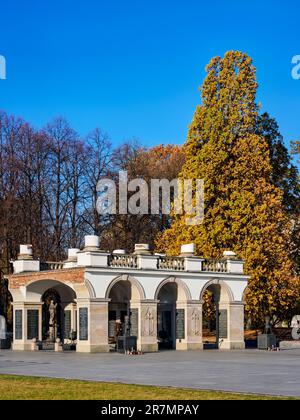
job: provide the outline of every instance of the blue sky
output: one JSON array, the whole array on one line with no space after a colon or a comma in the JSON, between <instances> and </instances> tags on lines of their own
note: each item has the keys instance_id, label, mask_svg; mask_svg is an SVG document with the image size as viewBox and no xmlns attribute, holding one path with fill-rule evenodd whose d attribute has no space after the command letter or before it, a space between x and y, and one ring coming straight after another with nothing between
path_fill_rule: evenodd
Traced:
<instances>
[{"instance_id":1,"label":"blue sky","mask_svg":"<svg viewBox=\"0 0 300 420\"><path fill-rule=\"evenodd\" d=\"M0 0L0 53L7 58L7 81L0 80L0 108L23 117L35 126L40 127L57 115L64 115L82 136L97 126L108 132L115 143L135 137L148 146L163 143L183 143L199 97L198 88L205 76L204 68L210 58L231 49L241 50L252 56L258 71L259 90L258 99L264 109L277 119L286 142L300 137L299 111L300 107L300 82L291 78L292 56L300 54L300 0L275 1L264 0L247 2L232 0L199 1L115 0L106 1L100 0L70 1L64 0L32 1Z\"/></svg>"}]
</instances>

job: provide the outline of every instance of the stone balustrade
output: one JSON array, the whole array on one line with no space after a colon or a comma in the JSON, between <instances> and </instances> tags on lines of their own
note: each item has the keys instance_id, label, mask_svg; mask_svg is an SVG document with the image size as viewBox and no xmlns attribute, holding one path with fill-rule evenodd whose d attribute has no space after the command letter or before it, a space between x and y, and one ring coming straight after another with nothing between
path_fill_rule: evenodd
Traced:
<instances>
[{"instance_id":1,"label":"stone balustrade","mask_svg":"<svg viewBox=\"0 0 300 420\"><path fill-rule=\"evenodd\" d=\"M155 270L176 272L197 272L220 273L243 274L243 268L244 262L237 258L236 254L231 251L225 251L222 259L217 260L211 259L205 259L195 255L195 248L194 244L183 245L181 249L181 255L172 257L161 254L152 254L149 249L149 245L145 244L140 244L136 245L134 254L126 254L124 250L118 250L111 253L99 250L99 237L87 236L85 242L85 246L82 251L75 249L69 250L68 256L68 260L64 262L45 262L41 263L33 259L32 252L30 245L22 246L19 258L14 264L16 273L34 271L42 271L59 270L77 267L106 268L117 269L150 270Z\"/></svg>"},{"instance_id":2,"label":"stone balustrade","mask_svg":"<svg viewBox=\"0 0 300 420\"><path fill-rule=\"evenodd\" d=\"M160 270L182 271L186 270L185 269L185 259L181 257L159 257L157 267Z\"/></svg>"},{"instance_id":3,"label":"stone balustrade","mask_svg":"<svg viewBox=\"0 0 300 420\"><path fill-rule=\"evenodd\" d=\"M209 259L205 259L202 264L202 271L206 272L210 272L227 273L228 271L227 260L219 260Z\"/></svg>"},{"instance_id":4,"label":"stone balustrade","mask_svg":"<svg viewBox=\"0 0 300 420\"><path fill-rule=\"evenodd\" d=\"M62 270L64 267L64 263L62 262L42 262L40 266L41 267L41 271L45 271Z\"/></svg>"},{"instance_id":5,"label":"stone balustrade","mask_svg":"<svg viewBox=\"0 0 300 420\"><path fill-rule=\"evenodd\" d=\"M118 267L125 268L131 268L136 269L138 268L137 261L137 256L135 255L127 254L119 255L113 254L108 256L108 266L109 266L113 268L120 268Z\"/></svg>"},{"instance_id":6,"label":"stone balustrade","mask_svg":"<svg viewBox=\"0 0 300 420\"><path fill-rule=\"evenodd\" d=\"M204 272L227 273L243 274L243 262L239 261L228 261L224 259L220 260L193 258L158 256L147 256L147 265L143 266L143 261L139 256L132 254L117 255L115 254L109 254L107 257L107 264L102 267L134 269L149 269L151 268L163 271L185 271ZM43 262L40 266L41 271L61 270L67 268L63 262ZM150 260L153 260L153 264L149 266Z\"/></svg>"}]
</instances>

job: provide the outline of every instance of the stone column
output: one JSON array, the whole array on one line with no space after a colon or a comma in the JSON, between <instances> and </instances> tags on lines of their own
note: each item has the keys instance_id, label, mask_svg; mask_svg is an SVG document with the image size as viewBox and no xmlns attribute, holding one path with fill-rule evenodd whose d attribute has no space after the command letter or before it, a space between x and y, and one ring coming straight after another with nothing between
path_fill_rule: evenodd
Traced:
<instances>
[{"instance_id":1,"label":"stone column","mask_svg":"<svg viewBox=\"0 0 300 420\"><path fill-rule=\"evenodd\" d=\"M220 319L220 342L219 349L228 349L232 350L237 349L245 349L244 332L244 304L241 302L235 302L231 303L220 303L219 307ZM227 316L227 332L223 325L225 322Z\"/></svg>"},{"instance_id":2,"label":"stone column","mask_svg":"<svg viewBox=\"0 0 300 420\"><path fill-rule=\"evenodd\" d=\"M25 338L25 329L24 327L25 323L24 319L25 313L24 302L13 302L13 338L12 349L15 350L25 350L26 339ZM29 349L28 347L27 350L31 350L31 344Z\"/></svg>"},{"instance_id":3,"label":"stone column","mask_svg":"<svg viewBox=\"0 0 300 420\"><path fill-rule=\"evenodd\" d=\"M177 314L179 309L184 310L184 339L176 339L176 350L203 350L202 331L202 301L193 301L177 302L176 308Z\"/></svg>"},{"instance_id":4,"label":"stone column","mask_svg":"<svg viewBox=\"0 0 300 420\"><path fill-rule=\"evenodd\" d=\"M157 332L157 300L143 300L140 304L140 320L139 324L140 326L139 330L138 345L139 350L146 352L154 352L158 351Z\"/></svg>"},{"instance_id":5,"label":"stone column","mask_svg":"<svg viewBox=\"0 0 300 420\"><path fill-rule=\"evenodd\" d=\"M78 330L77 323L77 319L76 315L77 307L76 303L72 303L71 320L71 328L73 331L77 331Z\"/></svg>"},{"instance_id":6,"label":"stone column","mask_svg":"<svg viewBox=\"0 0 300 420\"><path fill-rule=\"evenodd\" d=\"M88 298L84 299L77 299L77 352L92 353L100 353L109 352L108 337L108 307L109 299L91 299Z\"/></svg>"},{"instance_id":7,"label":"stone column","mask_svg":"<svg viewBox=\"0 0 300 420\"><path fill-rule=\"evenodd\" d=\"M32 345L33 339L40 341L42 341L42 303L14 302L13 305L14 316L13 333L13 341L12 348L13 350L30 351L32 350ZM30 310L31 312L29 317L28 315ZM29 321L31 324L30 326Z\"/></svg>"}]
</instances>

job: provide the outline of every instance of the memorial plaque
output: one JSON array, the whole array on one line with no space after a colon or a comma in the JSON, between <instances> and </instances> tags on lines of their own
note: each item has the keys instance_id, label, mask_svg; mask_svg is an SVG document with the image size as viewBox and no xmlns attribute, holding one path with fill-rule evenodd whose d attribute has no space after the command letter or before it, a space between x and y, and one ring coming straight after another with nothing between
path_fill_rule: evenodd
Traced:
<instances>
[{"instance_id":1,"label":"memorial plaque","mask_svg":"<svg viewBox=\"0 0 300 420\"><path fill-rule=\"evenodd\" d=\"M67 340L68 339L70 338L71 330L71 310L66 310L64 313L64 336Z\"/></svg>"},{"instance_id":2,"label":"memorial plaque","mask_svg":"<svg viewBox=\"0 0 300 420\"><path fill-rule=\"evenodd\" d=\"M79 311L79 339L82 341L87 341L88 339L88 308L80 308Z\"/></svg>"},{"instance_id":3,"label":"memorial plaque","mask_svg":"<svg viewBox=\"0 0 300 420\"><path fill-rule=\"evenodd\" d=\"M176 319L176 339L184 339L185 337L185 310L183 309L179 309L177 310Z\"/></svg>"},{"instance_id":4,"label":"memorial plaque","mask_svg":"<svg viewBox=\"0 0 300 420\"><path fill-rule=\"evenodd\" d=\"M27 310L27 339L30 340L34 339L34 338L38 339L39 334L38 329L39 331L39 311L37 310Z\"/></svg>"},{"instance_id":5,"label":"memorial plaque","mask_svg":"<svg viewBox=\"0 0 300 420\"><path fill-rule=\"evenodd\" d=\"M139 313L138 308L133 308L135 309L131 309L131 315L130 319L131 325L130 335L138 337L138 319Z\"/></svg>"},{"instance_id":6,"label":"memorial plaque","mask_svg":"<svg viewBox=\"0 0 300 420\"><path fill-rule=\"evenodd\" d=\"M15 339L18 340L22 340L23 336L23 311L21 310L15 310Z\"/></svg>"},{"instance_id":7,"label":"memorial plaque","mask_svg":"<svg viewBox=\"0 0 300 420\"><path fill-rule=\"evenodd\" d=\"M227 339L228 337L228 319L227 310L220 310L219 313L219 338L222 338Z\"/></svg>"}]
</instances>

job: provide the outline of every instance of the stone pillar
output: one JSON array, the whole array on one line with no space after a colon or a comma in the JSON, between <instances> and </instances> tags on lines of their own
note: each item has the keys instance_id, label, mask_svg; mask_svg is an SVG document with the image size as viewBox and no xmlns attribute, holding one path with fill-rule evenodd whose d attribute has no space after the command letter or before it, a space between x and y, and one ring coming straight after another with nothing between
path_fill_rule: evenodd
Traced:
<instances>
[{"instance_id":1,"label":"stone pillar","mask_svg":"<svg viewBox=\"0 0 300 420\"><path fill-rule=\"evenodd\" d=\"M76 303L72 303L71 316L71 329L72 331L76 331L78 330L77 317L77 307Z\"/></svg>"},{"instance_id":2,"label":"stone pillar","mask_svg":"<svg viewBox=\"0 0 300 420\"><path fill-rule=\"evenodd\" d=\"M77 267L77 255L80 251L80 249L74 248L70 249L68 249L68 258L64 263L64 268L72 268Z\"/></svg>"},{"instance_id":3,"label":"stone pillar","mask_svg":"<svg viewBox=\"0 0 300 420\"><path fill-rule=\"evenodd\" d=\"M20 245L20 252L18 256L18 259L13 262L14 274L16 274L26 272L36 272L40 271L40 264L39 260L34 260L33 255L32 245Z\"/></svg>"},{"instance_id":4,"label":"stone pillar","mask_svg":"<svg viewBox=\"0 0 300 420\"><path fill-rule=\"evenodd\" d=\"M104 251L100 251L99 244L100 240L98 236L93 235L85 236L85 248L81 251L76 253L77 259L77 266L82 267L108 267L108 258L110 254Z\"/></svg>"},{"instance_id":5,"label":"stone pillar","mask_svg":"<svg viewBox=\"0 0 300 420\"><path fill-rule=\"evenodd\" d=\"M24 302L13 302L13 338L12 349L15 350L25 350L25 342L26 344L25 335L25 331L24 324L25 326L24 316L25 310L24 306ZM31 350L31 344L29 349L27 350Z\"/></svg>"},{"instance_id":6,"label":"stone pillar","mask_svg":"<svg viewBox=\"0 0 300 420\"><path fill-rule=\"evenodd\" d=\"M42 303L14 302L13 305L14 316L13 333L13 341L12 348L13 350L30 351L32 350L32 343L34 339L42 342Z\"/></svg>"},{"instance_id":7,"label":"stone pillar","mask_svg":"<svg viewBox=\"0 0 300 420\"><path fill-rule=\"evenodd\" d=\"M139 330L138 345L139 350L146 352L154 352L158 351L157 332L157 300L145 300L140 302L140 320L139 324L140 326Z\"/></svg>"},{"instance_id":8,"label":"stone pillar","mask_svg":"<svg viewBox=\"0 0 300 420\"><path fill-rule=\"evenodd\" d=\"M241 302L233 302L229 303L220 303L219 307L220 319L219 323L220 325L219 331L220 331L220 340L219 349L228 349L232 350L239 349L245 349L244 332L244 304ZM225 324L227 324L227 328L225 328Z\"/></svg>"},{"instance_id":9,"label":"stone pillar","mask_svg":"<svg viewBox=\"0 0 300 420\"><path fill-rule=\"evenodd\" d=\"M228 273L239 274L243 274L244 272L244 261L239 259L235 253L231 251L226 251L223 253L223 257L227 260L227 271Z\"/></svg>"},{"instance_id":10,"label":"stone pillar","mask_svg":"<svg viewBox=\"0 0 300 420\"><path fill-rule=\"evenodd\" d=\"M109 352L108 337L108 307L109 299L92 299L86 298L86 299L77 299L77 346L76 348L77 352L90 353L100 353Z\"/></svg>"},{"instance_id":11,"label":"stone pillar","mask_svg":"<svg viewBox=\"0 0 300 420\"><path fill-rule=\"evenodd\" d=\"M139 269L148 270L157 270L157 266L159 257L158 256L150 255L138 255L137 258L137 264Z\"/></svg>"},{"instance_id":12,"label":"stone pillar","mask_svg":"<svg viewBox=\"0 0 300 420\"><path fill-rule=\"evenodd\" d=\"M56 340L56 341L54 345L54 351L57 352L61 352L63 351L63 347L61 342L59 338L57 339Z\"/></svg>"},{"instance_id":13,"label":"stone pillar","mask_svg":"<svg viewBox=\"0 0 300 420\"><path fill-rule=\"evenodd\" d=\"M176 313L178 318L179 310L184 311L184 338L180 338L176 337L176 350L203 350L202 331L202 301L184 301L182 302L178 301L176 307ZM177 319L176 322L182 322L182 320Z\"/></svg>"}]
</instances>

